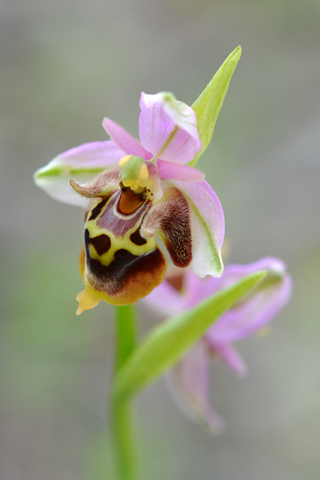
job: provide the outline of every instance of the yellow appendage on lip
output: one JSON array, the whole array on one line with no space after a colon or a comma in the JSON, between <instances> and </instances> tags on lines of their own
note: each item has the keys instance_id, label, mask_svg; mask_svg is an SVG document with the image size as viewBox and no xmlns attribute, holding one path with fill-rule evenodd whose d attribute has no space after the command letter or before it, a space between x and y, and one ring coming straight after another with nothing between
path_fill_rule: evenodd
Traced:
<instances>
[{"instance_id":1,"label":"yellow appendage on lip","mask_svg":"<svg viewBox=\"0 0 320 480\"><path fill-rule=\"evenodd\" d=\"M98 305L102 297L91 288L87 286L86 287L86 288L77 295L76 299L78 300L79 304L76 314L79 315L85 311L93 308Z\"/></svg>"}]
</instances>

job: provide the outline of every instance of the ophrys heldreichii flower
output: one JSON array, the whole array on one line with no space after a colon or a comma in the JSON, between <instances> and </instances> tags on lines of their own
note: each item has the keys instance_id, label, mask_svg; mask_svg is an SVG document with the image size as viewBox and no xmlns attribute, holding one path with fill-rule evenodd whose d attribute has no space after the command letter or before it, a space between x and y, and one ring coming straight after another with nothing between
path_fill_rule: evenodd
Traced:
<instances>
[{"instance_id":1,"label":"ophrys heldreichii flower","mask_svg":"<svg viewBox=\"0 0 320 480\"><path fill-rule=\"evenodd\" d=\"M219 199L206 180L202 172L187 165L201 149L196 116L191 107L176 100L172 94L163 92L154 95L142 94L140 102L139 132L140 143L117 124L107 118L102 123L112 140L85 144L67 151L54 159L45 167L35 173L35 183L54 198L64 202L86 207L84 244L80 257L80 270L86 287L78 296L79 305L77 313L95 307L101 299L116 305L130 304L147 295L162 282L166 269L166 260L158 246L155 236L156 232L164 243L174 264L179 267L189 266L198 277L220 276L223 270L221 251L224 235L224 215Z\"/></svg>"}]
</instances>

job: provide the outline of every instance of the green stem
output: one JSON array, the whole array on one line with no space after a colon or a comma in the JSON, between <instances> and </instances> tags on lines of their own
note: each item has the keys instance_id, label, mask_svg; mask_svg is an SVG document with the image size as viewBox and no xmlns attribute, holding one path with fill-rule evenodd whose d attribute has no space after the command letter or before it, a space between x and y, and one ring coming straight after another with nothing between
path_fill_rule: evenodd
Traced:
<instances>
[{"instance_id":1,"label":"green stem","mask_svg":"<svg viewBox=\"0 0 320 480\"><path fill-rule=\"evenodd\" d=\"M133 351L135 346L135 317L134 306L130 305L116 307L115 330L116 341L115 366L115 373L123 366L126 361Z\"/></svg>"},{"instance_id":2,"label":"green stem","mask_svg":"<svg viewBox=\"0 0 320 480\"><path fill-rule=\"evenodd\" d=\"M115 478L118 480L132 480L136 479L136 470L134 429L131 406L128 401L121 401L117 398L112 388L111 395L111 428L114 458ZM120 370L133 351L135 344L135 318L133 306L123 306L121 307L116 307L115 333L116 339L115 368L114 375Z\"/></svg>"},{"instance_id":3,"label":"green stem","mask_svg":"<svg viewBox=\"0 0 320 480\"><path fill-rule=\"evenodd\" d=\"M131 407L128 402L120 402L113 398L111 401L111 425L113 446L115 478L118 480L136 480L136 458L135 443L133 431L133 423Z\"/></svg>"}]
</instances>

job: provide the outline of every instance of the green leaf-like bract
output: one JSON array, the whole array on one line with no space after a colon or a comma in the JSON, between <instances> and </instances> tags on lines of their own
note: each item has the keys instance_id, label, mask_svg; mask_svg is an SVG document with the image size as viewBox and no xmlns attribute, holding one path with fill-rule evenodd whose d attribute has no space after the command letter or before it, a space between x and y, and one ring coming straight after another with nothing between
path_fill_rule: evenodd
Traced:
<instances>
[{"instance_id":1,"label":"green leaf-like bract","mask_svg":"<svg viewBox=\"0 0 320 480\"><path fill-rule=\"evenodd\" d=\"M206 331L220 315L230 308L258 284L267 273L264 271L259 271L245 277L244 279L206 299L189 310L171 318L159 325L152 332L127 360L125 365L115 374L112 394L114 403L125 401L136 392L155 380L167 370L176 365L189 348L204 335Z\"/></svg>"},{"instance_id":2,"label":"green leaf-like bract","mask_svg":"<svg viewBox=\"0 0 320 480\"><path fill-rule=\"evenodd\" d=\"M189 164L191 166L195 166L201 156L208 146L211 140L218 115L223 103L226 94L228 90L229 84L241 55L241 48L239 45L228 57L216 73L210 82L193 104L192 107L196 114L199 136L202 143L202 149Z\"/></svg>"}]
</instances>

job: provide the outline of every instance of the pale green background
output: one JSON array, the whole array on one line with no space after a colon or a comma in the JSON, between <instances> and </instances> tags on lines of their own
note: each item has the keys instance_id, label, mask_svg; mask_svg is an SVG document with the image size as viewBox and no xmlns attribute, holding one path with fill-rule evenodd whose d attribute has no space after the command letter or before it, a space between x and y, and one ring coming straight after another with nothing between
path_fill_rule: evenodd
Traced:
<instances>
[{"instance_id":1,"label":"pale green background","mask_svg":"<svg viewBox=\"0 0 320 480\"><path fill-rule=\"evenodd\" d=\"M137 136L140 91L155 93L161 90L173 91L179 99L191 104L229 53L240 43L244 51L218 122L212 144L200 162L223 205L226 218L226 233L230 248L229 261L243 263L271 254L284 258L294 279L294 296L289 306L276 318L269 337L249 339L238 346L249 367L249 377L240 381L220 363L213 367L212 395L215 406L229 426L224 436L210 437L202 428L189 422L174 405L162 380L145 391L136 402L140 419L141 450L145 455L142 480L317 480L320 476L320 378L319 273L320 268L319 165L320 2L316 1L174 0L77 1L73 0L0 0L1 107L0 111L1 205L1 371L0 480L110 480L108 452L110 447L103 437L105 426L105 400L112 368L113 312L106 304L77 318L75 296L82 287L76 264L83 230L81 210L55 202L33 186L31 173L57 154L83 142L107 139L100 122L106 114ZM157 321L145 313L140 322L140 331L148 331Z\"/></svg>"}]
</instances>

